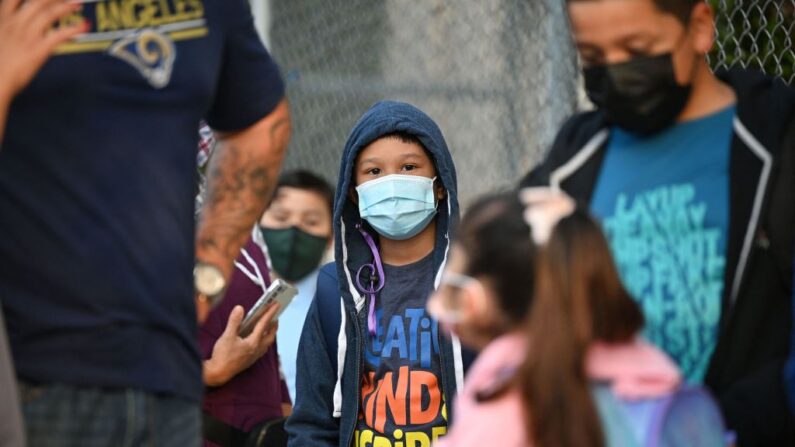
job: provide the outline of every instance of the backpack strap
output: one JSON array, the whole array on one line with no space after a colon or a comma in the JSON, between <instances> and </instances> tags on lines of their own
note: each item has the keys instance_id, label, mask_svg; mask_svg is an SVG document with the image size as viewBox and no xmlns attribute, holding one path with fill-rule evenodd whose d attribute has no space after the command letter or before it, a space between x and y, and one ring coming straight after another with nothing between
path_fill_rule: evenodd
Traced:
<instances>
[{"instance_id":1,"label":"backpack strap","mask_svg":"<svg viewBox=\"0 0 795 447\"><path fill-rule=\"evenodd\" d=\"M341 312L342 300L339 294L339 284L335 269L332 265L322 268L318 278L318 285L316 291L315 302L318 308L321 330L332 365L335 371L338 369L337 358L339 333L342 322L342 314Z\"/></svg>"}]
</instances>

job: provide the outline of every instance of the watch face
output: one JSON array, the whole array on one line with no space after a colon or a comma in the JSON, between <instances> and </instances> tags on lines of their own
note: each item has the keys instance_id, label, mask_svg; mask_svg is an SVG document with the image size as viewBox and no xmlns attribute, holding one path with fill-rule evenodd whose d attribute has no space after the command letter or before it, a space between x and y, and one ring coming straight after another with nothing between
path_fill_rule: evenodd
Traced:
<instances>
[{"instance_id":1,"label":"watch face","mask_svg":"<svg viewBox=\"0 0 795 447\"><path fill-rule=\"evenodd\" d=\"M223 275L218 268L210 265L196 265L194 272L194 277L196 290L200 293L212 297L219 294L225 286L225 281Z\"/></svg>"}]
</instances>

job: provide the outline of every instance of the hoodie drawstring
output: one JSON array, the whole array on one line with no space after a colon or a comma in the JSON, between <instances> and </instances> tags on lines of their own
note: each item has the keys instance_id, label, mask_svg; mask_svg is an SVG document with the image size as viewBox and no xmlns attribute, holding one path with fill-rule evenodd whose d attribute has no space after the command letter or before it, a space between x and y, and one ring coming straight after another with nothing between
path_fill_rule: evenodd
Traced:
<instances>
[{"instance_id":1,"label":"hoodie drawstring","mask_svg":"<svg viewBox=\"0 0 795 447\"><path fill-rule=\"evenodd\" d=\"M357 272L356 277L356 283L357 287L363 294L368 295L370 299L368 315L368 328L369 332L372 336L376 335L377 322L375 312L375 304L376 294L383 289L385 282L385 275L379 251L372 237L362 227L361 223L356 225L356 229L360 232L371 251L373 255L374 259L373 263L368 263L361 266ZM361 278L363 272L366 272L369 280L369 288L362 285ZM378 285L376 287L376 281L378 281Z\"/></svg>"}]
</instances>

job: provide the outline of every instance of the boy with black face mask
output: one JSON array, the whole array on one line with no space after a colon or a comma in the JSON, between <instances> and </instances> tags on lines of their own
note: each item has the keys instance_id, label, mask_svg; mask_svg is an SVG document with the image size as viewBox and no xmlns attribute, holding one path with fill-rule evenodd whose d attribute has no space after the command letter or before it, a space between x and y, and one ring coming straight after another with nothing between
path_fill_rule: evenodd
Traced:
<instances>
[{"instance_id":1,"label":"boy with black face mask","mask_svg":"<svg viewBox=\"0 0 795 447\"><path fill-rule=\"evenodd\" d=\"M332 215L334 190L326 181L311 172L300 170L285 173L280 176L273 199L260 220L259 227L265 241L272 266L271 274L294 284L298 290L298 294L281 314L277 335L279 356L291 400L295 400L296 355L303 324L315 293L319 267L325 253L332 244Z\"/></svg>"},{"instance_id":2,"label":"boy with black face mask","mask_svg":"<svg viewBox=\"0 0 795 447\"><path fill-rule=\"evenodd\" d=\"M676 360L689 383L706 383L717 394L729 426L739 434L739 445L793 445L792 417L786 405L783 375L792 316L790 299L795 221L793 206L795 159L795 92L780 81L741 69L713 75L704 57L714 43L713 13L705 2L694 0L568 0L568 9L574 37L583 64L587 93L598 110L577 115L564 125L546 161L523 180L525 186L545 184L560 188L590 205L591 211L601 219L626 286L642 306L647 323L644 335Z\"/></svg>"}]
</instances>

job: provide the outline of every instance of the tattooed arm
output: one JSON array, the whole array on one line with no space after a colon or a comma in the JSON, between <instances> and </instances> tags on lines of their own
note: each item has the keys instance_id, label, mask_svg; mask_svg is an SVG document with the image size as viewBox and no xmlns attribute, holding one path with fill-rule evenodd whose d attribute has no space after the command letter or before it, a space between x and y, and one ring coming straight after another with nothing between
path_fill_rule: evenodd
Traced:
<instances>
[{"instance_id":1,"label":"tattooed arm","mask_svg":"<svg viewBox=\"0 0 795 447\"><path fill-rule=\"evenodd\" d=\"M217 266L228 280L231 276L234 261L249 237L253 226L263 213L273 191L286 150L291 128L287 102L283 99L270 114L252 126L242 131L230 134L219 134L219 145L211 159L207 174L207 193L197 231L196 255L198 260ZM206 306L204 302L199 301L200 315Z\"/></svg>"}]
</instances>

